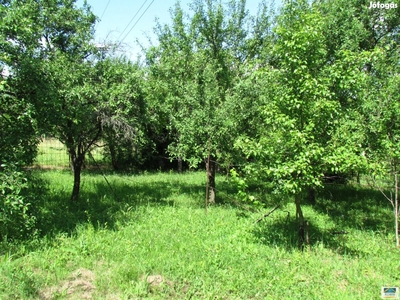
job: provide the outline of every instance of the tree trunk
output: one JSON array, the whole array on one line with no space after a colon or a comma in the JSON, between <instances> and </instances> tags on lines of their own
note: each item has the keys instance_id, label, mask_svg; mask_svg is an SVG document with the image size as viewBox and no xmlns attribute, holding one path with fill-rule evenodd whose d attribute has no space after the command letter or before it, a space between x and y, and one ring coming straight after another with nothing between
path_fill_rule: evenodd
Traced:
<instances>
[{"instance_id":1,"label":"tree trunk","mask_svg":"<svg viewBox=\"0 0 400 300\"><path fill-rule=\"evenodd\" d=\"M212 204L216 203L216 198L215 181L216 167L216 163L215 158L211 156L209 160L207 162L207 167L206 165L207 171L207 179L209 186L208 191L209 195L208 199L208 203Z\"/></svg>"},{"instance_id":2,"label":"tree trunk","mask_svg":"<svg viewBox=\"0 0 400 300\"><path fill-rule=\"evenodd\" d=\"M86 153L94 143L95 141L99 140L100 136L102 132L102 127L99 121L96 133L90 141L85 141L82 133L79 138L73 135L74 131L72 130L68 132L65 142L69 153L72 171L74 175L74 181L71 199L72 202L76 202L79 198L81 173L84 162L85 155ZM68 122L68 127L69 129L73 128L71 119Z\"/></svg>"},{"instance_id":3,"label":"tree trunk","mask_svg":"<svg viewBox=\"0 0 400 300\"><path fill-rule=\"evenodd\" d=\"M226 168L226 180L228 180L230 173L230 164L228 164Z\"/></svg>"},{"instance_id":4,"label":"tree trunk","mask_svg":"<svg viewBox=\"0 0 400 300\"><path fill-rule=\"evenodd\" d=\"M296 219L299 225L298 234L298 245L299 249L304 249L305 235L305 230L306 230L305 226L304 217L302 211L300 202L301 198L302 197L298 194L296 194L294 198L295 198L296 212Z\"/></svg>"},{"instance_id":5,"label":"tree trunk","mask_svg":"<svg viewBox=\"0 0 400 300\"><path fill-rule=\"evenodd\" d=\"M72 191L71 200L72 202L76 202L79 198L80 186L81 173L84 159L84 153L81 153L77 154L73 149L71 152L70 150L71 161L71 165L73 170L74 178L73 190Z\"/></svg>"},{"instance_id":6,"label":"tree trunk","mask_svg":"<svg viewBox=\"0 0 400 300\"><path fill-rule=\"evenodd\" d=\"M309 202L311 205L315 205L316 203L315 193L315 189L312 187L311 186L308 190L309 200Z\"/></svg>"},{"instance_id":7,"label":"tree trunk","mask_svg":"<svg viewBox=\"0 0 400 300\"><path fill-rule=\"evenodd\" d=\"M182 173L182 158L180 155L177 160L178 160L178 173Z\"/></svg>"},{"instance_id":8,"label":"tree trunk","mask_svg":"<svg viewBox=\"0 0 400 300\"><path fill-rule=\"evenodd\" d=\"M309 230L309 223L306 219L305 224L305 240L307 247L310 245Z\"/></svg>"},{"instance_id":9,"label":"tree trunk","mask_svg":"<svg viewBox=\"0 0 400 300\"><path fill-rule=\"evenodd\" d=\"M117 157L116 156L116 152L114 144L111 142L109 142L109 148L111 159L111 163L114 170L117 171L119 169Z\"/></svg>"}]
</instances>

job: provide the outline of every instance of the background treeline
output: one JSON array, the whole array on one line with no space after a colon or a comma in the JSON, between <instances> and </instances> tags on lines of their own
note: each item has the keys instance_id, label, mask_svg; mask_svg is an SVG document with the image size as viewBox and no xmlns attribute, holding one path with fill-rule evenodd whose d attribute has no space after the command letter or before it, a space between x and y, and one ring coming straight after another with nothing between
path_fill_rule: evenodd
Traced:
<instances>
[{"instance_id":1,"label":"background treeline","mask_svg":"<svg viewBox=\"0 0 400 300\"><path fill-rule=\"evenodd\" d=\"M187 12L177 3L171 9L171 23L154 25L157 39L151 47L143 50L143 59L134 63L118 53L113 44L97 47L93 41L96 19L89 6L77 7L74 0L54 1L10 0L0 2L0 65L3 69L0 85L0 238L23 235L35 226L34 199L41 196L41 182L25 171L24 167L32 164L35 159L40 135L49 134L59 140L67 147L75 179L70 200L77 201L79 197L81 173L85 158L96 147L101 146L110 165L116 170L141 170L173 167L177 169L206 167L209 187L209 203L218 202L215 184L215 172L230 170L241 197L256 204L263 202L250 194L248 186L267 184L276 192L294 196L301 229L305 225L300 203L324 184L328 177L366 175L383 191L394 191L389 197L397 216L398 173L400 153L400 64L399 57L400 5L394 9L369 9L369 1L341 0L307 2L302 0L285 2L280 10L261 1L257 15L249 15L245 1L194 0Z\"/></svg>"}]
</instances>

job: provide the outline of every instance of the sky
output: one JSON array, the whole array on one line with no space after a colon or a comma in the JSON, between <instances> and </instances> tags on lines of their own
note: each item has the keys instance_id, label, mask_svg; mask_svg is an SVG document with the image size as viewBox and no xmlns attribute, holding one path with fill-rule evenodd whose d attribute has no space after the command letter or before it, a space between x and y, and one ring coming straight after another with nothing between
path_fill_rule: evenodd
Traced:
<instances>
[{"instance_id":1,"label":"sky","mask_svg":"<svg viewBox=\"0 0 400 300\"><path fill-rule=\"evenodd\" d=\"M140 52L140 48L136 42L137 40L146 47L150 46L147 36L156 44L156 37L153 32L153 29L156 24L155 20L158 18L161 24L169 23L171 19L170 8L174 6L177 0L86 0L90 6L93 13L100 18L95 28L96 32L95 37L95 41L101 44L105 41L112 42L123 40L122 46L125 52L126 56L134 60ZM247 6L252 16L256 14L260 0L246 0ZM185 12L189 12L189 4L192 0L181 0L181 6ZM79 8L83 6L83 0L78 0L76 4Z\"/></svg>"}]
</instances>

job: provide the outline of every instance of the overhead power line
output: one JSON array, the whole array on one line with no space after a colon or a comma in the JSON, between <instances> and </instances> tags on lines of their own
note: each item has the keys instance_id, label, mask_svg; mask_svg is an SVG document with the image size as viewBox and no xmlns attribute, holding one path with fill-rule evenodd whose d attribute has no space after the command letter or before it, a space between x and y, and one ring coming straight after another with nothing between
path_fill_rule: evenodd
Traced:
<instances>
[{"instance_id":1,"label":"overhead power line","mask_svg":"<svg viewBox=\"0 0 400 300\"><path fill-rule=\"evenodd\" d=\"M109 5L111 0L109 0L104 10L103 11L102 15L101 15L100 19L101 21Z\"/></svg>"},{"instance_id":2,"label":"overhead power line","mask_svg":"<svg viewBox=\"0 0 400 300\"><path fill-rule=\"evenodd\" d=\"M119 40L123 34L127 29L130 25L141 10L144 5L145 5L148 0L145 0L142 4L139 9L136 13L131 19L127 25L124 29L119 36L117 40Z\"/></svg>"},{"instance_id":3,"label":"overhead power line","mask_svg":"<svg viewBox=\"0 0 400 300\"><path fill-rule=\"evenodd\" d=\"M109 5L111 0L109 0L104 9L102 13L100 19L99 17L99 22L96 22L95 26L95 30L96 29L98 25L101 21Z\"/></svg>"},{"instance_id":4,"label":"overhead power line","mask_svg":"<svg viewBox=\"0 0 400 300\"><path fill-rule=\"evenodd\" d=\"M154 1L155 0L152 0L152 1L147 7L144 12L143 12L139 18L134 24L125 36L120 42L119 45L121 45L121 44L133 29L138 22L140 21L143 16L147 11ZM146 1L147 3L147 0Z\"/></svg>"}]
</instances>

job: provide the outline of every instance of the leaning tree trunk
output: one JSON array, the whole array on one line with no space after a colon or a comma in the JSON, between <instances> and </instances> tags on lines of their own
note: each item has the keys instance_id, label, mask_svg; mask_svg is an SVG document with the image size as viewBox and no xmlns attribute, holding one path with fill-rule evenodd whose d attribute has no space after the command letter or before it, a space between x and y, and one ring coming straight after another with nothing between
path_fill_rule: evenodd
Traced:
<instances>
[{"instance_id":1,"label":"leaning tree trunk","mask_svg":"<svg viewBox=\"0 0 400 300\"><path fill-rule=\"evenodd\" d=\"M210 156L206 164L207 173L208 191L208 203L213 205L216 201L216 195L215 182L216 166L216 162L214 156Z\"/></svg>"}]
</instances>

